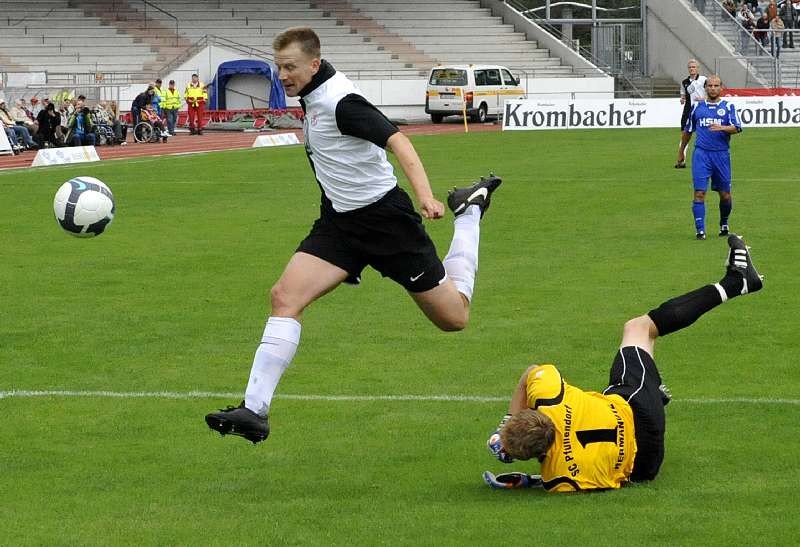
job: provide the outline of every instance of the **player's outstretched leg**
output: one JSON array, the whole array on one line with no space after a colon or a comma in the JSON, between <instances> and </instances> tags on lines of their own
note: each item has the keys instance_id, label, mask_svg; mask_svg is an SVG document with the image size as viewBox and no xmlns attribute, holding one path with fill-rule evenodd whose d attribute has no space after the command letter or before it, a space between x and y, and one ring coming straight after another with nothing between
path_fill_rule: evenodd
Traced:
<instances>
[{"instance_id":1,"label":"player's outstretched leg","mask_svg":"<svg viewBox=\"0 0 800 547\"><path fill-rule=\"evenodd\" d=\"M758 291L763 287L763 278L754 267L749 250L740 236L732 233L728 239L729 249L725 275L720 282L702 287L686 294L665 302L648 314L656 326L659 336L664 336L689 326L705 313L732 298Z\"/></svg>"},{"instance_id":2,"label":"player's outstretched leg","mask_svg":"<svg viewBox=\"0 0 800 547\"><path fill-rule=\"evenodd\" d=\"M206 415L205 419L208 426L217 431L222 435L230 434L243 437L255 444L264 440L269 436L269 425L267 416L260 416L254 412L245 407L244 400L242 403L237 407L230 406L217 412Z\"/></svg>"},{"instance_id":3,"label":"player's outstretched leg","mask_svg":"<svg viewBox=\"0 0 800 547\"><path fill-rule=\"evenodd\" d=\"M455 217L453 239L449 250L443 261L446 273L466 300L471 301L478 264L478 255L480 232L480 221L490 206L492 193L501 185L502 180L491 173L488 178L481 177L479 181L470 186L462 188L454 188L449 194L447 200L448 205Z\"/></svg>"}]
</instances>

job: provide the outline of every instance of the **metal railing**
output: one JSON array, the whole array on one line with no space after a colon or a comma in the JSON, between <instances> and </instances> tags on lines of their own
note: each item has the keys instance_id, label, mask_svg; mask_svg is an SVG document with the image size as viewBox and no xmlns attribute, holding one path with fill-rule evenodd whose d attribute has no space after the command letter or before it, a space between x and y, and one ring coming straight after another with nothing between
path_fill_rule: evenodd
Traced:
<instances>
[{"instance_id":1,"label":"metal railing","mask_svg":"<svg viewBox=\"0 0 800 547\"><path fill-rule=\"evenodd\" d=\"M156 5L146 0L136 0L143 3L144 7L143 14L144 24L144 28L147 29L147 24L148 18L147 11L148 7L154 9L173 20L175 27L175 44L177 47L180 43L179 22L177 17L173 14L169 12L164 10Z\"/></svg>"},{"instance_id":2,"label":"metal railing","mask_svg":"<svg viewBox=\"0 0 800 547\"><path fill-rule=\"evenodd\" d=\"M518 0L505 0L505 4L547 31L582 57L594 65L606 75L616 78L629 88L634 96L641 98L646 96L646 93L642 90L621 70L616 70L610 65L595 57L591 51L582 46L575 47L575 41L569 39L564 36L560 29L553 25L548 24L533 11L528 8ZM573 71L578 71L573 66Z\"/></svg>"},{"instance_id":3,"label":"metal railing","mask_svg":"<svg viewBox=\"0 0 800 547\"><path fill-rule=\"evenodd\" d=\"M143 17L142 19L143 29L148 29L148 9L155 10L172 20L175 27L175 45L180 46L179 19L173 14L161 8L155 4L147 0L131 0L124 2L118 2L118 0L111 0L111 2L106 2L106 7L110 9L115 15L119 15L120 9L131 8L130 3L134 1L141 2L143 6L142 13ZM136 11L140 10L132 7ZM152 22L156 18L151 18Z\"/></svg>"},{"instance_id":4,"label":"metal railing","mask_svg":"<svg viewBox=\"0 0 800 547\"><path fill-rule=\"evenodd\" d=\"M787 87L800 88L800 59L793 59L789 60L780 60L781 76L781 87Z\"/></svg>"},{"instance_id":5,"label":"metal railing","mask_svg":"<svg viewBox=\"0 0 800 547\"><path fill-rule=\"evenodd\" d=\"M748 29L743 26L738 19L727 10L719 0L691 0L692 3L711 25L713 30L730 42L735 52L741 56L740 60L746 64L748 75L748 84L763 86L780 87L780 70L778 61L754 34L762 31L758 29ZM724 30L738 33L738 40L729 40L725 35ZM765 80L760 82L756 79L750 80L751 69ZM751 48L755 51L756 55L748 55ZM762 32L771 32L768 28ZM719 61L715 61L718 66Z\"/></svg>"}]
</instances>

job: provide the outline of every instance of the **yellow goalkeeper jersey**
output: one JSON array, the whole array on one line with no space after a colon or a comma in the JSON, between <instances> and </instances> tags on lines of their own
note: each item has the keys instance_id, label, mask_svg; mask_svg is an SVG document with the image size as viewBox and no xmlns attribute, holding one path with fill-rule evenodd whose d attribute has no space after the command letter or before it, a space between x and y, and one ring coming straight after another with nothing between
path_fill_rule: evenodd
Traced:
<instances>
[{"instance_id":1,"label":"yellow goalkeeper jersey","mask_svg":"<svg viewBox=\"0 0 800 547\"><path fill-rule=\"evenodd\" d=\"M594 392L585 392L566 383L554 365L546 364L531 370L527 380L527 400L529 407L546 415L555 423L556 439L541 465L541 474L546 489L551 492L565 492L583 490L619 488L631 474L637 448L634 436L634 423L632 411L628 403L617 395L605 395Z\"/></svg>"}]
</instances>

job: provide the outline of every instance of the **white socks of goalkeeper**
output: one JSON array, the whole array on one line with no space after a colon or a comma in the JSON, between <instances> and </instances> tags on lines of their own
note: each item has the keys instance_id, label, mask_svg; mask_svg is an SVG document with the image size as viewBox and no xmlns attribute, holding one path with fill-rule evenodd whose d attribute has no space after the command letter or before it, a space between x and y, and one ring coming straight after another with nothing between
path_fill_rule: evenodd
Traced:
<instances>
[{"instance_id":1,"label":"white socks of goalkeeper","mask_svg":"<svg viewBox=\"0 0 800 547\"><path fill-rule=\"evenodd\" d=\"M458 291L471 301L477 271L481 212L477 205L471 205L461 214L454 219L454 233L450 248L443 262L447 275L454 283Z\"/></svg>"},{"instance_id":2,"label":"white socks of goalkeeper","mask_svg":"<svg viewBox=\"0 0 800 547\"><path fill-rule=\"evenodd\" d=\"M256 351L245 395L245 407L262 416L267 415L274 392L281 376L290 363L294 356L300 339L301 327L300 323L291 318L269 317L262 338L261 342Z\"/></svg>"}]
</instances>

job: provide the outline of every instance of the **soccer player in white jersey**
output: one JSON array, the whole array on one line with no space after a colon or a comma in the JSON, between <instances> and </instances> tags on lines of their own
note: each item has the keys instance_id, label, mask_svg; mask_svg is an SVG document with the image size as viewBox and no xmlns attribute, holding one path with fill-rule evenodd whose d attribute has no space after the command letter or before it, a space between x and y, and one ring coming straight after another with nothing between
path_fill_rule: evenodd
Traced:
<instances>
[{"instance_id":1,"label":"soccer player in white jersey","mask_svg":"<svg viewBox=\"0 0 800 547\"><path fill-rule=\"evenodd\" d=\"M681 82L680 99L683 108L681 122L681 139L679 147L678 156L675 168L686 168L685 152L691 137L691 133L687 133L684 129L695 104L706 98L705 87L706 77L699 74L699 63L694 59L690 59L687 64L689 75Z\"/></svg>"},{"instance_id":2,"label":"soccer player in white jersey","mask_svg":"<svg viewBox=\"0 0 800 547\"><path fill-rule=\"evenodd\" d=\"M491 196L502 181L493 175L465 188L453 190L448 196L448 205L455 216L454 236L448 253L441 262L408 195L397 184L392 165L387 161L386 148L395 155L415 194L421 214L427 219L438 219L444 216L444 205L434 197L424 167L408 138L363 96L354 84L321 57L320 39L310 27L293 27L281 33L272 41L279 78L288 96L299 96L304 113L305 150L322 193L320 215L271 290L271 313L253 361L243 403L206 416L207 425L223 435L234 434L258 444L269 435L268 414L273 394L281 376L293 358L300 339L302 310L343 282L359 283L361 271L368 265L402 285L429 320L444 331L459 331L467 325L477 267L480 221L489 206Z\"/></svg>"}]
</instances>

